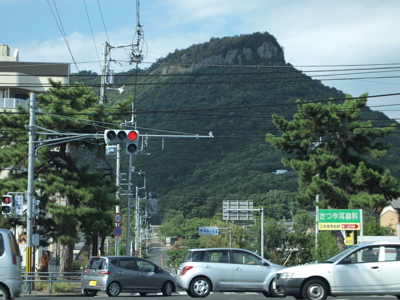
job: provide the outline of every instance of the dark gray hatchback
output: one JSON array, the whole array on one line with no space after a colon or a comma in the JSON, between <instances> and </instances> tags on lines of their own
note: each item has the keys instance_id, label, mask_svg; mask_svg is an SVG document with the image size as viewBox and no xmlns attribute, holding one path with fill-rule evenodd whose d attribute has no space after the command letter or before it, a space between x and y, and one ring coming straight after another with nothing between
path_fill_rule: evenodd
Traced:
<instances>
[{"instance_id":1,"label":"dark gray hatchback","mask_svg":"<svg viewBox=\"0 0 400 300\"><path fill-rule=\"evenodd\" d=\"M132 293L138 293L142 296L146 296L149 293L161 293L165 296L170 296L176 289L174 278L171 274L148 260L135 257L125 256L98 256L90 258L82 277L82 291L85 296L95 296L98 291L105 291L109 297L113 297L118 296L121 292Z\"/></svg>"}]
</instances>

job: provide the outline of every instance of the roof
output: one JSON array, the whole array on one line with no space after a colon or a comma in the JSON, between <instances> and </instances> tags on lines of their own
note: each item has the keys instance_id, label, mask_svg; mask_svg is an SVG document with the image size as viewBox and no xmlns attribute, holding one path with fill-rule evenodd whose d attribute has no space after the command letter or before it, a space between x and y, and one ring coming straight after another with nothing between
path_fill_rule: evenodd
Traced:
<instances>
[{"instance_id":1,"label":"roof","mask_svg":"<svg viewBox=\"0 0 400 300\"><path fill-rule=\"evenodd\" d=\"M391 206L396 209L400 209L400 198L397 199L393 200L390 202L390 204Z\"/></svg>"}]
</instances>

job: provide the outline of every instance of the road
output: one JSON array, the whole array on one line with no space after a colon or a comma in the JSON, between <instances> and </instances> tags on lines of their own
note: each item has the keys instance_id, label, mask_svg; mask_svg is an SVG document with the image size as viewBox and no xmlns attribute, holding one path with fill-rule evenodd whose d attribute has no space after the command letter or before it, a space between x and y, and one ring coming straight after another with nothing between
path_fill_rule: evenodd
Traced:
<instances>
[{"instance_id":1,"label":"road","mask_svg":"<svg viewBox=\"0 0 400 300\"><path fill-rule=\"evenodd\" d=\"M148 254L149 259L161 267L169 271L174 275L176 271L165 265L168 258L164 250L171 248L165 246L162 239L157 238L156 234L152 234L150 241L150 250ZM79 288L76 292L77 293L60 295L50 295L41 293L39 294L26 295L26 294L21 295L21 300L36 300L40 299L51 300L70 300L72 297L75 300L86 300L91 299L100 300L111 299L103 292L99 292L97 296L93 297L86 297L80 294ZM257 293L212 293L205 299L210 300L214 300L218 299L223 300L242 300L273 299L271 298L267 298L261 294ZM124 299L129 298L138 299L140 298L148 300L158 300L162 299L175 300L185 300L190 299L195 299L187 295L185 291L180 290L169 297L165 297L161 294L150 294L145 297L141 297L139 294L129 293L122 293L117 297ZM397 298L393 296L365 296L353 297L348 296L344 297L328 297L328 300L392 300ZM294 300L293 296L292 297L279 298L277 299Z\"/></svg>"},{"instance_id":2,"label":"road","mask_svg":"<svg viewBox=\"0 0 400 300\"><path fill-rule=\"evenodd\" d=\"M36 300L40 299L51 300L71 300L72 296L76 300L86 300L90 299L99 300L111 300L105 293L100 293L95 297L88 297L77 295L34 295L23 295L21 300ZM251 293L212 293L205 299L210 300L214 300L218 299L223 300L242 300L273 299L271 298L267 298L261 294ZM169 297L165 297L160 294L150 294L146 297L142 297L137 294L130 294L124 293L120 294L117 298L125 299L129 298L134 299L159 300L163 299L174 300L185 300L194 299L189 296L184 292L178 292L180 293L175 293ZM328 297L328 300L393 300L397 298L393 296L381 296L371 297L361 296L359 297ZM287 297L285 298L278 298L276 299L294 300L294 297Z\"/></svg>"}]
</instances>

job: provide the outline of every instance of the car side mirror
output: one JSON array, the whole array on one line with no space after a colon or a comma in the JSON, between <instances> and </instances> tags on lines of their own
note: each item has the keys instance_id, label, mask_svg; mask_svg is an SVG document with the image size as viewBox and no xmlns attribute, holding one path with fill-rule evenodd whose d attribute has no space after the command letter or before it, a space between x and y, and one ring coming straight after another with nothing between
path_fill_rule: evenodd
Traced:
<instances>
[{"instance_id":1,"label":"car side mirror","mask_svg":"<svg viewBox=\"0 0 400 300\"><path fill-rule=\"evenodd\" d=\"M341 260L339 264L351 264L352 262L351 258L347 257L345 257L345 258Z\"/></svg>"}]
</instances>

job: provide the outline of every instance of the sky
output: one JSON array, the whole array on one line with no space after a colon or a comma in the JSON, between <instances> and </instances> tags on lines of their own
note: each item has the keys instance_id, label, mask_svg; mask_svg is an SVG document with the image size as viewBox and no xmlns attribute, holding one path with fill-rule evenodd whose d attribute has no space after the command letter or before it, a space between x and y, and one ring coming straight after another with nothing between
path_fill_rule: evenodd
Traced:
<instances>
[{"instance_id":1,"label":"sky","mask_svg":"<svg viewBox=\"0 0 400 300\"><path fill-rule=\"evenodd\" d=\"M140 0L138 18L136 0L0 0L0 44L9 45L11 54L18 48L20 61L41 62L71 62L71 72L90 70L101 73L103 45L106 41L112 46L111 57L117 61L110 66L116 72L126 71L136 66L128 63L129 48L117 48L136 42L135 30L138 19L142 26L144 59L140 67L148 67L158 59L178 49L184 49L192 45L206 42L213 38L265 32L273 35L284 49L286 62L316 79L323 80L323 84L355 96L368 92L370 96L400 94L400 0L189 0ZM400 121L400 95L372 97L367 101L370 107ZM329 76L316 78L316 74Z\"/></svg>"}]
</instances>

